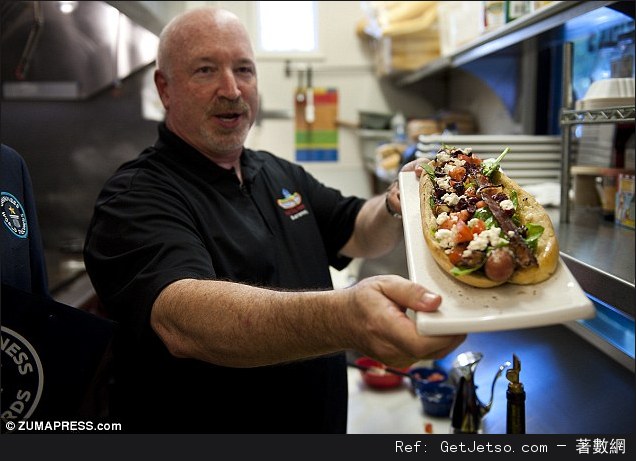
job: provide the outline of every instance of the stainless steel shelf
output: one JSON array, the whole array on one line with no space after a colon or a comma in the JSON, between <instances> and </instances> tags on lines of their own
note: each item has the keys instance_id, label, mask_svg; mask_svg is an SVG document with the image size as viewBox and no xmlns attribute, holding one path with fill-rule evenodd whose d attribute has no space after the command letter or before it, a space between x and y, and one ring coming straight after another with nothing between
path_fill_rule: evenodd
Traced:
<instances>
[{"instance_id":1,"label":"stainless steel shelf","mask_svg":"<svg viewBox=\"0 0 636 461\"><path fill-rule=\"evenodd\" d=\"M625 106L611 107L593 110L579 110L569 109L564 107L561 111L561 116L560 123L562 127L562 162L561 185L561 214L560 218L561 222L569 222L571 208L569 194L571 187L571 157L570 153L572 133L571 132L572 127L576 125L586 125L630 122L634 122L635 118L635 105ZM565 81L567 88L570 84L569 81ZM566 67L571 65L571 63L565 63Z\"/></svg>"},{"instance_id":2,"label":"stainless steel shelf","mask_svg":"<svg viewBox=\"0 0 636 461\"><path fill-rule=\"evenodd\" d=\"M522 42L563 24L572 19L602 7L616 3L616 1L556 1L532 13L515 20L491 32L484 34L458 49L450 55L441 57L428 63L415 71L394 76L396 83L400 86L406 86L448 69L455 68L496 52L508 47Z\"/></svg>"},{"instance_id":3,"label":"stainless steel shelf","mask_svg":"<svg viewBox=\"0 0 636 461\"><path fill-rule=\"evenodd\" d=\"M630 106L618 106L599 109L579 110L563 109L561 112L561 120L560 122L562 126L566 125L592 124L605 123L635 122L635 105Z\"/></svg>"}]
</instances>

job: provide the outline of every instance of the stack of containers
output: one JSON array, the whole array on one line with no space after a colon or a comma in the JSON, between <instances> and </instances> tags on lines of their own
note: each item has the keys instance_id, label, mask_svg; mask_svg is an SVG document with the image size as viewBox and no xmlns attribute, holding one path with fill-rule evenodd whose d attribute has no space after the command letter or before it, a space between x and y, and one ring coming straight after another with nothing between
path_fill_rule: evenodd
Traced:
<instances>
[{"instance_id":1,"label":"stack of containers","mask_svg":"<svg viewBox=\"0 0 636 461\"><path fill-rule=\"evenodd\" d=\"M510 152L505 158L501 166L502 170L511 178L523 187L536 184L551 183L555 185L559 184L561 171L561 136L540 135L433 135L431 136L420 136L418 140L419 157L430 158L434 155L430 148L432 144L441 147L442 143L459 148L471 148L482 160L488 158L496 158L506 147L510 147Z\"/></svg>"},{"instance_id":2,"label":"stack of containers","mask_svg":"<svg viewBox=\"0 0 636 461\"><path fill-rule=\"evenodd\" d=\"M438 2L438 9L440 40L440 48L443 56L451 55L463 46L485 33L491 32L513 21L529 14L553 2L549 1L480 1L476 2L464 1L452 1L450 2Z\"/></svg>"},{"instance_id":3,"label":"stack of containers","mask_svg":"<svg viewBox=\"0 0 636 461\"><path fill-rule=\"evenodd\" d=\"M366 11L367 16L358 28L358 35L364 38L370 39L374 52L376 72L379 76L406 71L412 71L440 57L437 1L403 1L401 2L368 2L370 6Z\"/></svg>"}]
</instances>

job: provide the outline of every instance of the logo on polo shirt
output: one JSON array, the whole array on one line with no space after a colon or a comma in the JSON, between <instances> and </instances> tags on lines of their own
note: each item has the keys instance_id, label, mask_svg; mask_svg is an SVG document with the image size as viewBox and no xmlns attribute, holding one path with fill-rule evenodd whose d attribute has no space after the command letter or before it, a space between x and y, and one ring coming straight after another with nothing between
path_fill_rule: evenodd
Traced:
<instances>
[{"instance_id":1,"label":"logo on polo shirt","mask_svg":"<svg viewBox=\"0 0 636 461\"><path fill-rule=\"evenodd\" d=\"M24 208L17 198L15 198L12 194L3 191L0 196L0 208L2 213L2 217L5 225L14 235L20 238L26 238L28 235L28 226Z\"/></svg>"},{"instance_id":2,"label":"logo on polo shirt","mask_svg":"<svg viewBox=\"0 0 636 461\"><path fill-rule=\"evenodd\" d=\"M287 189L283 188L282 191L283 198L277 199L278 206L282 208L287 216L293 221L301 217L309 214L302 202L302 196L298 192L290 193Z\"/></svg>"},{"instance_id":3,"label":"logo on polo shirt","mask_svg":"<svg viewBox=\"0 0 636 461\"><path fill-rule=\"evenodd\" d=\"M0 412L0 419L5 423L2 428L11 431L16 427L13 421L28 419L37 407L43 391L44 380L42 363L34 347L26 338L9 328L2 326L0 330L0 334L2 365L2 396Z\"/></svg>"}]
</instances>

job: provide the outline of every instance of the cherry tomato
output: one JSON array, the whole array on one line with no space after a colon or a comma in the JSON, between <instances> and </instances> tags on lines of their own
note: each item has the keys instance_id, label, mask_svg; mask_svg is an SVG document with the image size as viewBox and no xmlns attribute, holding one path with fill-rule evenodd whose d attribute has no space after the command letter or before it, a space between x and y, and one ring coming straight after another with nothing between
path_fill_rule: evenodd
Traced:
<instances>
[{"instance_id":1,"label":"cherry tomato","mask_svg":"<svg viewBox=\"0 0 636 461\"><path fill-rule=\"evenodd\" d=\"M449 259L452 264L456 266L458 264L462 257L463 249L459 247L456 247L452 249L452 250L448 255Z\"/></svg>"},{"instance_id":2,"label":"cherry tomato","mask_svg":"<svg viewBox=\"0 0 636 461\"><path fill-rule=\"evenodd\" d=\"M456 244L457 243L466 242L470 242L473 238L473 234L471 230L464 221L459 220L456 224L456 228L457 232L454 240Z\"/></svg>"},{"instance_id":3,"label":"cherry tomato","mask_svg":"<svg viewBox=\"0 0 636 461\"><path fill-rule=\"evenodd\" d=\"M478 166L482 163L481 159L474 154L470 156L464 154L460 154L456 157L458 157L458 159L463 160L470 164Z\"/></svg>"},{"instance_id":4,"label":"cherry tomato","mask_svg":"<svg viewBox=\"0 0 636 461\"><path fill-rule=\"evenodd\" d=\"M450 230L454 224L454 220L450 219L446 219L443 223L438 226L439 229L446 229Z\"/></svg>"},{"instance_id":5,"label":"cherry tomato","mask_svg":"<svg viewBox=\"0 0 636 461\"><path fill-rule=\"evenodd\" d=\"M471 215L469 211L465 209L455 212L451 212L450 215L453 219L454 223L459 220L464 221L466 224L471 217Z\"/></svg>"},{"instance_id":6,"label":"cherry tomato","mask_svg":"<svg viewBox=\"0 0 636 461\"><path fill-rule=\"evenodd\" d=\"M464 154L458 154L457 158L460 160L462 160L469 164L472 163L472 157Z\"/></svg>"},{"instance_id":7,"label":"cherry tomato","mask_svg":"<svg viewBox=\"0 0 636 461\"><path fill-rule=\"evenodd\" d=\"M480 219L476 219L473 223L471 227L472 233L474 234L478 234L485 230L486 230L486 225L484 221Z\"/></svg>"},{"instance_id":8,"label":"cherry tomato","mask_svg":"<svg viewBox=\"0 0 636 461\"><path fill-rule=\"evenodd\" d=\"M458 166L454 168L449 172L449 175L452 179L456 181L461 182L463 181L466 175L466 170L464 167Z\"/></svg>"},{"instance_id":9,"label":"cherry tomato","mask_svg":"<svg viewBox=\"0 0 636 461\"><path fill-rule=\"evenodd\" d=\"M469 211L465 209L461 210L460 211L458 217L461 220L465 222L469 222L468 221L471 217L471 215Z\"/></svg>"}]
</instances>

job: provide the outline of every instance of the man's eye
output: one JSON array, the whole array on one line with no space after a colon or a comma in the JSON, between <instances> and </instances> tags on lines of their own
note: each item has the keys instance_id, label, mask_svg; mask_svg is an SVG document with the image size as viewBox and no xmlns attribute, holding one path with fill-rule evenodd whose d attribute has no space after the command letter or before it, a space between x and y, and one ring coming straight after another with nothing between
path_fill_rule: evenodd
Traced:
<instances>
[{"instance_id":1,"label":"man's eye","mask_svg":"<svg viewBox=\"0 0 636 461\"><path fill-rule=\"evenodd\" d=\"M250 74L250 75L254 74L254 70L252 67L248 66L238 67L238 72L242 74Z\"/></svg>"},{"instance_id":2,"label":"man's eye","mask_svg":"<svg viewBox=\"0 0 636 461\"><path fill-rule=\"evenodd\" d=\"M205 66L198 68L196 72L200 74L208 74L213 72L215 70L210 66Z\"/></svg>"}]
</instances>

